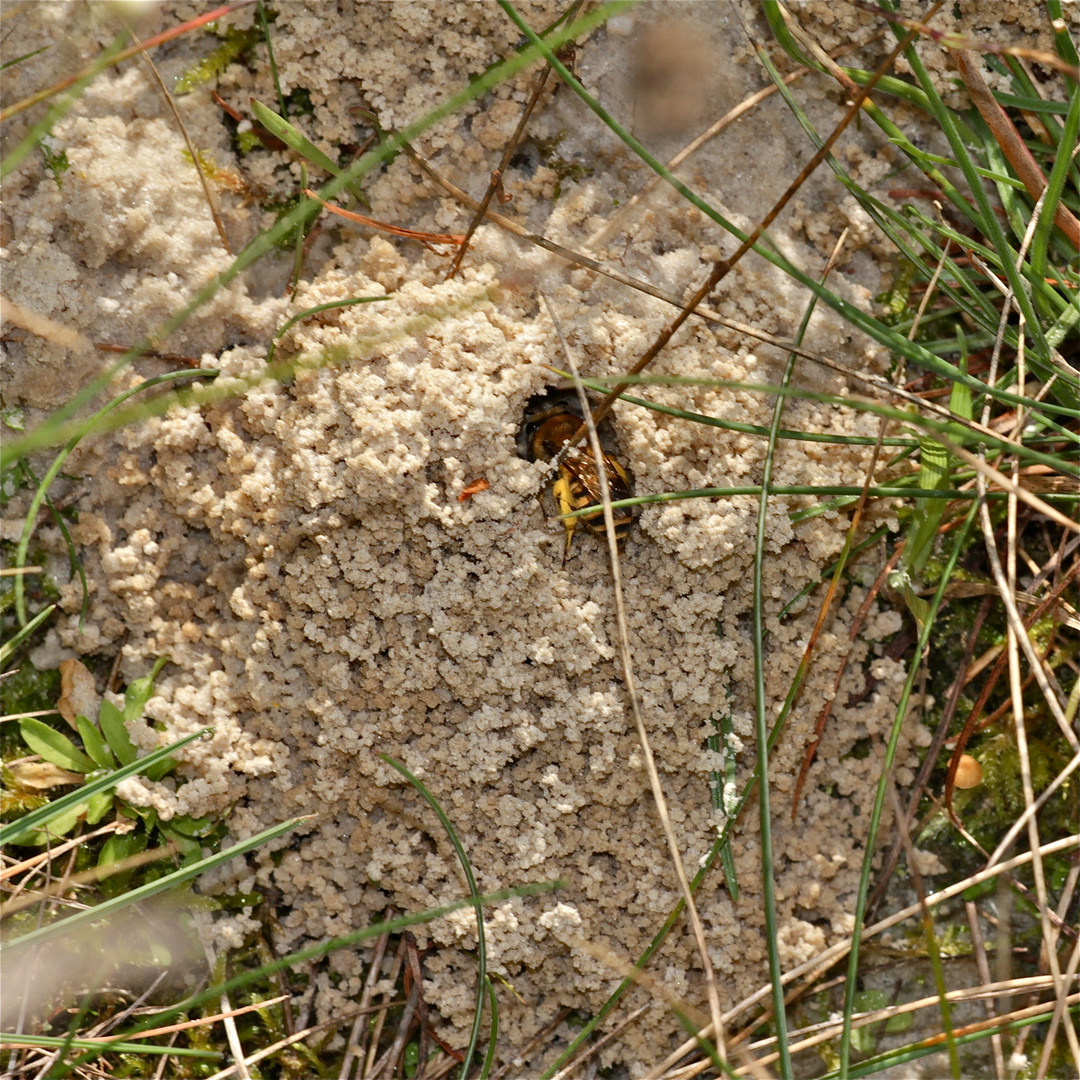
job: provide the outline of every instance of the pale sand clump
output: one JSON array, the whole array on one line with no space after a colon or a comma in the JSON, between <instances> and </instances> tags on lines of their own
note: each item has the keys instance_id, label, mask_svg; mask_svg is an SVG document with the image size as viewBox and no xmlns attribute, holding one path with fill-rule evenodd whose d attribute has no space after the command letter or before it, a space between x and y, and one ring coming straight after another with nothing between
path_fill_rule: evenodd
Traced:
<instances>
[{"instance_id":1,"label":"pale sand clump","mask_svg":"<svg viewBox=\"0 0 1080 1080\"><path fill-rule=\"evenodd\" d=\"M286 816L316 812L318 819L280 861L265 853L218 882L275 891L285 948L356 928L391 903L403 911L438 905L461 895L460 873L445 839L417 798L376 755L385 752L404 762L439 798L465 840L482 890L563 876L569 884L557 897L504 903L492 927L493 965L525 1000L520 1030L562 1004L598 1007L616 979L603 962L559 943L581 936L627 958L638 955L677 899L617 673L607 561L595 538L581 537L565 570L560 568L561 527L545 523L532 498L540 470L515 456L514 434L525 400L549 380L540 363L557 360L550 330L529 296L501 291L489 264L450 285L405 284L386 304L350 309L307 337L307 348L380 340L355 359L247 395L243 402L146 423L105 476L125 486L126 511L119 523L97 525L95 626L110 616L129 628L128 662L172 656L148 716L178 734L212 724L216 736L192 749L186 785L127 785L125 796L169 814L228 810L232 832L244 836ZM750 741L749 567L756 513L753 499L681 502L647 510L625 548L626 595L638 685L685 858L692 869L709 847L720 818L709 804L709 717L730 709L741 745ZM842 685L832 727L797 828L780 822L782 947L791 963L844 929L858 868L859 822L872 788L873 759L842 760L856 739L887 728L903 669L878 659L874 694L852 709L843 703L867 678L858 662ZM617 433L641 491L752 481L760 475L762 443L623 407ZM844 519L830 516L792 528L785 512L806 500L779 500L770 519L765 587L771 633L767 693L780 701L806 641L814 610L779 623L775 613L842 544ZM733 846L744 896L736 910L721 887L707 890L701 907L726 998L755 987L763 954L757 845L751 811ZM551 295L568 313L568 332L597 374L615 370L612 345L645 332L647 317L593 313L570 284ZM429 1000L459 1026L468 1022L474 961L446 947L429 960ZM667 354L674 371L744 379L756 369L754 355L733 355L697 329ZM858 482L862 450L815 456L785 450L777 479L784 483ZM828 626L804 699L815 704L828 695L858 593ZM666 391L688 408L765 423L766 407L719 390ZM776 759L774 780L782 809L813 715L809 707L795 715ZM358 296L382 291L364 268L386 267L394 251L380 238L358 259L346 288ZM473 917L463 915L429 928L441 946L475 945ZM698 993L694 950L681 934L664 953L665 964L691 975L681 992ZM351 967L319 1001L324 1011L359 993L363 974ZM830 411L830 430L867 433L872 425L852 412ZM394 334L407 320L450 309L421 336ZM251 371L250 354L235 350L220 361L233 374ZM469 480L483 476L491 487L462 505L456 497Z\"/></svg>"},{"instance_id":2,"label":"pale sand clump","mask_svg":"<svg viewBox=\"0 0 1080 1080\"><path fill-rule=\"evenodd\" d=\"M453 851L425 805L377 755L394 755L426 783L456 823L484 891L563 876L568 886L555 896L507 902L489 914L490 963L519 996L500 995L504 1047L518 1047L563 1004L595 1010L619 979L600 959L573 947L583 937L627 960L639 956L677 899L618 675L607 558L595 537L580 535L564 570L561 531L534 504L542 469L514 455L523 403L552 379L542 364L564 364L536 290L548 293L587 375L616 374L650 343L672 309L482 228L458 281L442 283L445 263L409 242L326 232L311 254L311 275L291 306L258 277L235 281L164 344L234 376L259 373L271 335L289 313L344 296L393 295L301 324L279 345L279 355L336 356L336 364L199 411L178 411L94 443L77 459L85 490L77 529L93 593L84 634L78 631L79 588L64 591L69 619L41 653L122 651L128 678L171 655L147 714L169 737L213 725L214 739L191 746L177 782L126 785L124 796L170 815L224 812L238 838L292 815L316 814L312 824L202 886L260 890L277 904L280 951L359 928L388 909L414 912L464 895ZM73 161L61 192L34 156L5 185L5 291L15 299L98 340L130 342L173 312L227 263L167 115L137 64L100 79L54 131ZM646 508L622 553L637 681L681 847L692 873L723 818L710 807L710 717L733 715L740 784L752 766L750 580L757 502L743 496ZM781 956L793 966L847 932L877 760L851 748L887 731L905 671L875 644L899 629L894 614L872 615L845 677L795 826L788 802L807 737L827 697L864 589L853 589L826 625L809 678L774 760ZM391 127L415 119L518 41L492 5L364 5L330 26L322 4L282 3L274 34L284 85L309 87L316 117L298 120L326 150L355 135L357 103L376 110ZM545 95L531 131L558 142L558 169L532 149L506 179L513 214L556 240L581 247L646 176L565 90ZM764 442L621 405L614 416L621 454L642 493L758 482ZM848 518L830 513L793 526L787 516L811 498L771 501L765 564L768 700L782 701L811 631L816 603L780 621L778 611L840 551ZM724 213L745 226L787 185L806 143L774 99L689 163L687 174ZM714 225L661 192L633 213L600 256L677 294L702 278L721 241ZM743 897L734 907L717 876L702 892L701 910L726 1003L758 987L766 974L757 829L750 808L732 843ZM772 233L781 250L815 274L844 225L854 226L837 290L863 308L881 284L878 238L824 171ZM526 74L447 120L420 146L449 177L479 195L531 81ZM775 383L783 357L733 333L691 322L664 352L656 371ZM462 1046L473 1003L475 919L462 913L432 925L426 996ZM47 409L101 363L34 339L7 344L6 400ZM790 337L806 300L756 257L743 261L712 303L723 314ZM467 217L400 158L366 185L374 216L419 229L462 228ZM725 5L692 9L718 60L706 112L713 117L762 84ZM859 484L867 461L863 448L784 443L776 456L776 484ZM621 117L634 113L623 37L612 33L586 45L582 76ZM748 391L675 386L642 392L667 405L767 425L771 404ZM882 371L884 360L835 316L819 311L806 344L857 370ZM365 976L355 953L342 953L318 983L318 1018L353 1007ZM653 967L673 991L700 1005L700 962L680 927ZM786 427L872 435L877 425L856 411L791 401ZM660 1055L674 1025L656 1008L608 1054L635 1067ZM871 132L850 130L839 149L869 183L886 178L894 156ZM204 91L181 100L199 145L228 160L228 134ZM60 5L32 5L7 48L26 52L61 32ZM230 67L220 91L242 108L251 92L273 101L266 71ZM234 241L270 219L251 198L221 196ZM256 188L281 184L287 154L245 159ZM851 390L834 373L804 365L795 381L816 390ZM836 116L833 89L805 81L809 111ZM911 722L899 747L900 782L926 732ZM251 922L245 914L221 923L220 942L236 942ZM181 46L161 62L171 78L193 61ZM46 83L50 57L11 76ZM83 25L85 56L112 31ZM147 749L162 736L146 723L131 733ZM463 504L457 495L477 477L490 487ZM539 4L523 13L541 27L555 9ZM641 8L637 47L658 10Z\"/></svg>"}]
</instances>

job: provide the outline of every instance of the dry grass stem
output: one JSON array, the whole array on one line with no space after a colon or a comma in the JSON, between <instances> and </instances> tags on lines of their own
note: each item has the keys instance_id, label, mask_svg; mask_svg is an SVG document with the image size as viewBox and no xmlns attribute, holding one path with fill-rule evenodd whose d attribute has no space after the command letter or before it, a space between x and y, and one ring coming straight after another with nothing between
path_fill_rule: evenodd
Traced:
<instances>
[{"instance_id":1,"label":"dry grass stem","mask_svg":"<svg viewBox=\"0 0 1080 1080\"><path fill-rule=\"evenodd\" d=\"M711 1020L709 1035L702 1031L702 1037L711 1037L721 1058L725 1057L724 1040L719 997L704 930L674 832L641 709L635 681L623 592L620 560L609 488L595 418L581 382L578 367L547 297L542 294L575 382L600 482L609 555L624 683L654 800L701 959ZM567 447L577 440L572 436Z\"/></svg>"}]
</instances>

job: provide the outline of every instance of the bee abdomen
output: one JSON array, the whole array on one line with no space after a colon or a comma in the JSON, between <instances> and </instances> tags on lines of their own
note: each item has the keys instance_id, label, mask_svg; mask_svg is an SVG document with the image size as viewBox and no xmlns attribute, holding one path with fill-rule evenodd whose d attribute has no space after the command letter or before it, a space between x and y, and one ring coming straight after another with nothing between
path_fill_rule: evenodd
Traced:
<instances>
[{"instance_id":1,"label":"bee abdomen","mask_svg":"<svg viewBox=\"0 0 1080 1080\"><path fill-rule=\"evenodd\" d=\"M625 509L617 509L613 511L615 537L618 542L623 542L629 534L634 522L632 511ZM605 524L602 511L598 511L595 515L586 516L583 520L589 530L594 533L601 536L605 534Z\"/></svg>"}]
</instances>

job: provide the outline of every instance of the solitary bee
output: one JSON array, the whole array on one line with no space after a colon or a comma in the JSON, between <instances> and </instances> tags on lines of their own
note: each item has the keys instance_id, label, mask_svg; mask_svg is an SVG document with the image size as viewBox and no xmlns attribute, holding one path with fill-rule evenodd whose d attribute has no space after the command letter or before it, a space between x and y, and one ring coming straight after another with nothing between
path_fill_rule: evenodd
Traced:
<instances>
[{"instance_id":1,"label":"solitary bee","mask_svg":"<svg viewBox=\"0 0 1080 1080\"><path fill-rule=\"evenodd\" d=\"M583 423L582 410L575 389L552 388L543 394L530 398L517 437L518 454L527 460L551 462ZM560 511L564 514L602 502L601 485L594 458L589 449L573 451L562 461L551 491ZM603 460L612 502L633 497L633 484L628 472L610 453L604 451ZM563 561L565 566L577 525L582 523L593 533L603 535L605 531L603 512L599 510L580 518L563 518L563 524L566 531ZM615 509L614 517L616 539L623 542L633 524L633 512L629 509Z\"/></svg>"}]
</instances>

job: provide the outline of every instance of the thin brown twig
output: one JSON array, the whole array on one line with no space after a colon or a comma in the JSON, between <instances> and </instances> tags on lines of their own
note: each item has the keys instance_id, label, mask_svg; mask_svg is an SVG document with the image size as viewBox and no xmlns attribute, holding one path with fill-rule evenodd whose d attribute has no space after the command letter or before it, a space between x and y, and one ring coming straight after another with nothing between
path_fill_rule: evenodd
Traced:
<instances>
[{"instance_id":1,"label":"thin brown twig","mask_svg":"<svg viewBox=\"0 0 1080 1080\"><path fill-rule=\"evenodd\" d=\"M994 97L976 61L974 53L967 49L958 49L954 53L957 68L973 104L985 121L998 144L1032 199L1038 200L1046 189L1047 181L1040 167L1005 111ZM1080 248L1080 222L1060 200L1054 211L1054 222L1060 228L1074 248ZM1062 152L1067 152L1067 148L1062 147Z\"/></svg>"},{"instance_id":2,"label":"thin brown twig","mask_svg":"<svg viewBox=\"0 0 1080 1080\"><path fill-rule=\"evenodd\" d=\"M405 930L404 937L407 946L405 976L405 986L408 991L415 987L417 994L417 1016L420 1033L416 1071L413 1075L414 1080L423 1080L425 1065L428 1053L429 1034L431 1027L423 994L423 977L420 954L414 933Z\"/></svg>"},{"instance_id":3,"label":"thin brown twig","mask_svg":"<svg viewBox=\"0 0 1080 1080\"><path fill-rule=\"evenodd\" d=\"M978 908L974 901L965 901L965 911L971 937L973 954L980 977L986 986L992 982L984 939L982 933ZM1000 1033L994 1033L991 1037L991 1046L994 1059L996 1080L1005 1080L1006 1076L1002 1041ZM984 1001L984 1008L988 1018L994 1019L998 1015L994 996L988 996Z\"/></svg>"},{"instance_id":4,"label":"thin brown twig","mask_svg":"<svg viewBox=\"0 0 1080 1080\"><path fill-rule=\"evenodd\" d=\"M946 780L944 799L946 809L955 824L958 820L951 806L955 787L955 776L960 757L964 751L989 697L1008 662L1007 650L1001 651L956 741ZM1036 607L1029 611L1023 621L1024 629L1029 629L1038 623L1056 603L1063 592L1067 590L1080 572L1080 568L1074 566L1048 595L1044 597ZM1043 658L1037 657L1040 664Z\"/></svg>"},{"instance_id":5,"label":"thin brown twig","mask_svg":"<svg viewBox=\"0 0 1080 1080\"><path fill-rule=\"evenodd\" d=\"M5 918L35 903L60 896L70 888L106 879L112 875L169 857L175 853L176 847L172 841L161 847L137 853L103 866L96 866L68 876L41 890L29 892L17 899L13 899L0 906L0 918Z\"/></svg>"},{"instance_id":6,"label":"thin brown twig","mask_svg":"<svg viewBox=\"0 0 1080 1080\"><path fill-rule=\"evenodd\" d=\"M1080 69L1054 54L1045 51L1018 46L1004 46L952 31L941 31L929 26L928 23L934 12L919 20L904 17L894 12L889 12L865 0L847 0L852 4L862 10L926 37L948 50L966 48L992 54L1030 59L1041 64L1061 71L1075 81L1080 79Z\"/></svg>"},{"instance_id":7,"label":"thin brown twig","mask_svg":"<svg viewBox=\"0 0 1080 1080\"><path fill-rule=\"evenodd\" d=\"M914 405L921 410L960 426L975 436L986 436L1008 448L1013 442L979 422L960 417L943 407L890 384L883 378L856 371L822 354L749 325L726 317L698 303L692 314L785 352L792 353L832 370L886 398L897 397ZM678 297L645 281L633 278L603 265L593 258L558 244L489 209L485 217L518 237L555 254L573 264L587 268L637 291L650 295L680 309L684 304ZM424 173L456 199L473 208L479 204L436 171L410 144L404 143L402 148ZM1025 491L1021 497L1040 513L1056 519L1061 514L1035 494ZM999 474L995 474L995 483L999 476L1007 491L1016 486ZM575 445L572 439L560 453L569 453ZM618 388L621 394L628 386L623 385ZM575 438L580 440L584 427Z\"/></svg>"},{"instance_id":8,"label":"thin brown twig","mask_svg":"<svg viewBox=\"0 0 1080 1080\"><path fill-rule=\"evenodd\" d=\"M497 191L502 190L502 179L552 70L550 64L545 62L529 99L514 131L504 148L500 161L492 173L487 190L477 206L458 250L446 275L447 280L452 279L460 267L472 235L484 218L492 199ZM582 0L574 0L565 16L568 22L573 22L577 9L581 7Z\"/></svg>"},{"instance_id":9,"label":"thin brown twig","mask_svg":"<svg viewBox=\"0 0 1080 1080\"><path fill-rule=\"evenodd\" d=\"M371 1033L367 1055L363 1065L362 1077L372 1077L376 1075L375 1062L379 1042L388 1012L388 1006L379 1011L374 1029ZM405 957L405 944L402 939L399 943L392 970L389 977L391 985L395 985L401 972Z\"/></svg>"},{"instance_id":10,"label":"thin brown twig","mask_svg":"<svg viewBox=\"0 0 1080 1080\"><path fill-rule=\"evenodd\" d=\"M250 1066L319 1032L329 1030L351 1019L362 1020L363 1017L388 1006L378 1005L346 1013L295 1032L280 1040L259 1050L245 1058L245 1065ZM206 1080L227 1080L237 1072L239 1064L235 1063L209 1077ZM274 999L245 1007L237 1012L263 1008L281 999ZM139 1037L145 1037L146 1033L140 1032Z\"/></svg>"},{"instance_id":11,"label":"thin brown twig","mask_svg":"<svg viewBox=\"0 0 1080 1080\"><path fill-rule=\"evenodd\" d=\"M380 980L382 963L390 937L389 933L382 933L375 942L359 1005L361 1012L357 1017L347 1043L347 1049L341 1065L341 1074L343 1078L348 1078L352 1070L353 1058L363 1060L365 1056L365 1049L360 1043L361 1036L367 1026L362 1023L361 1016L372 1010L369 1007L376 983ZM392 910L388 907L383 914L383 921L388 921L392 916Z\"/></svg>"},{"instance_id":12,"label":"thin brown twig","mask_svg":"<svg viewBox=\"0 0 1080 1080\"><path fill-rule=\"evenodd\" d=\"M187 128L172 96L147 51L143 49L139 54L163 97L184 140L188 152L198 176L211 215L226 253L231 257L233 255L223 223L198 152L189 135ZM125 30L136 45L142 44L137 34L128 21L122 18ZM115 10L122 11L122 7Z\"/></svg>"},{"instance_id":13,"label":"thin brown twig","mask_svg":"<svg viewBox=\"0 0 1080 1080\"><path fill-rule=\"evenodd\" d=\"M194 18L148 39L144 43L125 48L107 61L105 67L114 66L144 50L152 48L199 27L220 19L239 7L255 2L255 0L236 0L230 3ZM61 92L94 72L100 60L100 53L99 58L76 73L66 77L49 87L35 93L5 109L0 110L0 123L21 112Z\"/></svg>"},{"instance_id":14,"label":"thin brown twig","mask_svg":"<svg viewBox=\"0 0 1080 1080\"><path fill-rule=\"evenodd\" d=\"M388 1076L393 1075L393 1067L403 1053L411 1029L418 1004L420 991L420 984L414 982L400 1017L394 1040L390 1047L380 1059L374 1065L369 1074L371 1078L378 1078L384 1071Z\"/></svg>"},{"instance_id":15,"label":"thin brown twig","mask_svg":"<svg viewBox=\"0 0 1080 1080\"><path fill-rule=\"evenodd\" d=\"M345 209L325 201L313 190L305 188L302 194L320 203L328 211L349 221L393 235L409 239L413 239L425 244L442 243L461 246L464 242L464 236L457 234L444 234L413 230L383 222Z\"/></svg>"},{"instance_id":16,"label":"thin brown twig","mask_svg":"<svg viewBox=\"0 0 1080 1080\"><path fill-rule=\"evenodd\" d=\"M806 748L792 796L791 819L795 822L803 788L823 736L835 699L846 670L856 636L861 630L869 610L903 551L903 545L897 545L868 592L849 629L849 644L844 653L833 681L833 694L820 709L814 732ZM809 660L837 590L845 563L841 559L827 589L801 663ZM872 478L872 469L868 469L857 509L861 512ZM853 536L859 518L854 517L848 529L849 536ZM881 446L880 437L874 448L874 461Z\"/></svg>"},{"instance_id":17,"label":"thin brown twig","mask_svg":"<svg viewBox=\"0 0 1080 1080\"><path fill-rule=\"evenodd\" d=\"M898 56L915 35L910 31L881 63L865 86L856 88L849 106L834 129L784 192L742 243L731 257L718 260L704 283L669 325L663 328L652 344L629 371L629 375L637 375L650 364L694 311L754 245L810 176L830 153L832 147L858 114L873 88L892 66ZM630 384L621 382L611 390L593 412L593 420L597 424ZM753 38L744 20L743 29L756 52L763 52L763 47ZM584 431L584 423L579 430L565 445L569 448L579 442ZM931 16L945 1L937 0ZM736 12L742 21L741 10L736 6Z\"/></svg>"},{"instance_id":18,"label":"thin brown twig","mask_svg":"<svg viewBox=\"0 0 1080 1080\"><path fill-rule=\"evenodd\" d=\"M637 1019L652 1007L651 999L624 1018L614 1027L598 1040L590 1045L586 1050L557 1073L553 1075L552 1080L566 1080L583 1064L619 1035Z\"/></svg>"},{"instance_id":19,"label":"thin brown twig","mask_svg":"<svg viewBox=\"0 0 1080 1080\"><path fill-rule=\"evenodd\" d=\"M533 1050L537 1046L548 1039L567 1018L573 1014L574 1010L568 1007L563 1007L557 1011L553 1019L541 1028L519 1049L508 1056L507 1061L491 1078L491 1080L503 1080L517 1061L524 1061Z\"/></svg>"},{"instance_id":20,"label":"thin brown twig","mask_svg":"<svg viewBox=\"0 0 1080 1080\"><path fill-rule=\"evenodd\" d=\"M853 1027L865 1027L928 1008L940 1006L940 997L933 995L911 1002L900 1003L884 1009L858 1014L853 1019ZM1054 1002L1044 1001L996 1018L988 1019L952 1029L954 1037L972 1034L1053 1010ZM840 1022L823 1022L820 1032L791 1045L792 1052L805 1051L837 1037L842 1029ZM989 993L1000 993L1009 987L1010 983L1000 983L978 988L974 992L964 989L946 992L946 1000L962 1002L980 998ZM940 1046L946 1039L943 1033L914 1042L908 1049ZM761 1065L766 1066L777 1060L779 1054L770 1054L755 1060ZM1073 994L1064 999L1070 1006L1080 1000L1080 994ZM752 1049L763 1049L771 1040L764 1040Z\"/></svg>"}]
</instances>

